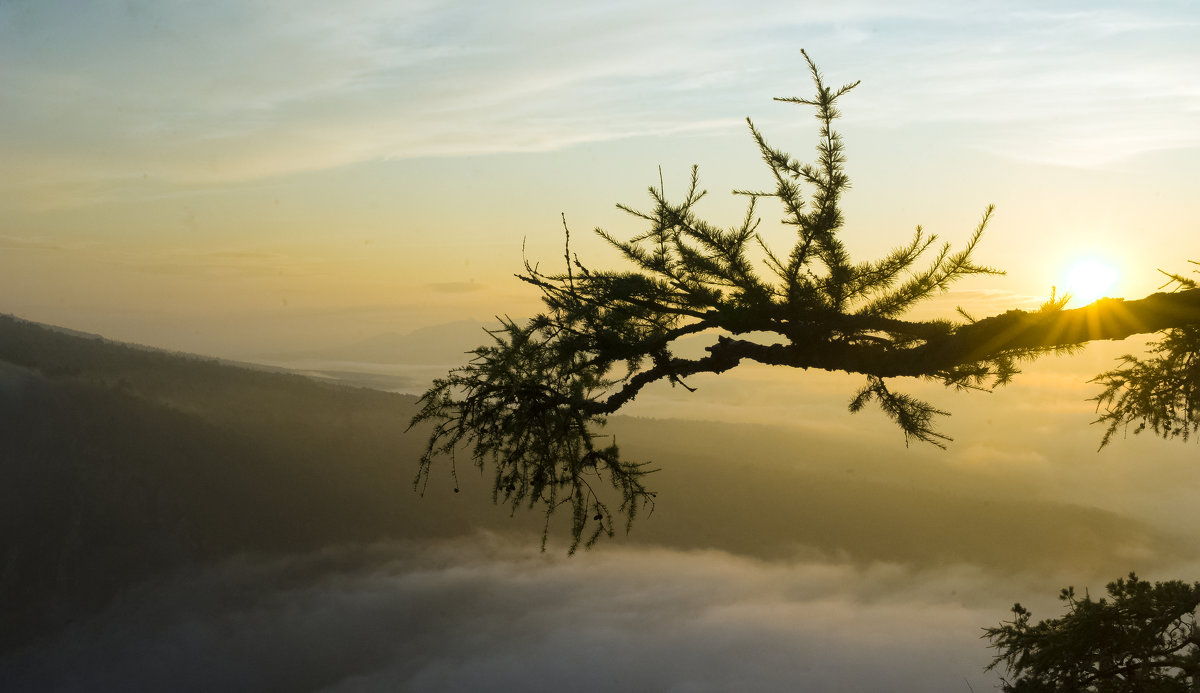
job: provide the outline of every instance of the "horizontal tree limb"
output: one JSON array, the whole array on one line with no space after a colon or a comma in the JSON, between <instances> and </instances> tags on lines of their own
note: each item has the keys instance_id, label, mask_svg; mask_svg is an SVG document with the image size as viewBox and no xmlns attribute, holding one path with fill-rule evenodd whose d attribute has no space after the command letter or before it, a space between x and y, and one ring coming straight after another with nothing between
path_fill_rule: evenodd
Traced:
<instances>
[{"instance_id":1,"label":"horizontal tree limb","mask_svg":"<svg viewBox=\"0 0 1200 693\"><path fill-rule=\"evenodd\" d=\"M1200 288L1183 291L1153 294L1143 299L1131 300L1104 298L1081 308L1050 312L1030 312L1014 310L960 327L944 339L933 341L915 350L923 352L917 359L937 368L945 368L980 360L1014 350L1043 349L1074 345L1100 340L1121 340L1136 334L1143 334L1186 325L1200 323Z\"/></svg>"},{"instance_id":2,"label":"horizontal tree limb","mask_svg":"<svg viewBox=\"0 0 1200 693\"><path fill-rule=\"evenodd\" d=\"M948 332L934 329L931 323L913 322L849 315L827 321L813 320L808 326L785 330L791 341L786 344L765 344L722 336L708 350L710 355L699 359L670 358L627 379L619 390L604 400L589 403L589 414L612 413L634 398L645 385L663 378L681 378L700 373L720 373L735 367L745 358L762 364L849 372L882 377L922 377L946 372L955 368L1015 353L1078 345L1097 340L1119 340L1134 335L1200 323L1200 288L1154 295L1139 300L1102 299L1081 308L1057 311L1033 312L1014 310L967 324ZM828 340L828 330L854 326L929 337L922 344L900 348L877 344L859 344ZM764 325L764 330L783 332L778 324Z\"/></svg>"}]
</instances>

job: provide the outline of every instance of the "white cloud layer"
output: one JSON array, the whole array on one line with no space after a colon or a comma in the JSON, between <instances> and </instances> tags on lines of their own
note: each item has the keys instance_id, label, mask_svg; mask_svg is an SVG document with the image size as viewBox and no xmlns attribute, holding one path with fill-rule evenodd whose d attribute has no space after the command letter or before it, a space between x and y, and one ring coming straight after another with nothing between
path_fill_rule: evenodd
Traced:
<instances>
[{"instance_id":1,"label":"white cloud layer","mask_svg":"<svg viewBox=\"0 0 1200 693\"><path fill-rule=\"evenodd\" d=\"M564 691L654 690L659 691L946 691L989 690L996 676L982 672L990 656L979 630L1007 616L1007 607L1030 588L1019 580L1005 582L968 567L917 571L893 565L854 566L827 562L761 563L720 554L607 548L571 559L495 540L480 539L439 545L382 547L287 559L249 559L137 590L114 603L103 616L78 625L54 640L0 660L0 681L10 690L77 690Z\"/></svg>"}]
</instances>

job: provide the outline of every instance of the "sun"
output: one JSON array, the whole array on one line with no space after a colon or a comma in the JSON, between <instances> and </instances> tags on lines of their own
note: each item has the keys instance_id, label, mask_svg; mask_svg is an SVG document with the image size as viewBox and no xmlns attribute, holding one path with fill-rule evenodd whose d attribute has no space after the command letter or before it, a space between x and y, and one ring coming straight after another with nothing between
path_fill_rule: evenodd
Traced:
<instances>
[{"instance_id":1,"label":"sun","mask_svg":"<svg viewBox=\"0 0 1200 693\"><path fill-rule=\"evenodd\" d=\"M1077 306L1086 305L1100 298L1107 296L1109 291L1117 281L1119 274L1117 270L1112 264L1096 258L1085 258L1077 261L1069 268L1063 289L1072 296L1071 303Z\"/></svg>"}]
</instances>

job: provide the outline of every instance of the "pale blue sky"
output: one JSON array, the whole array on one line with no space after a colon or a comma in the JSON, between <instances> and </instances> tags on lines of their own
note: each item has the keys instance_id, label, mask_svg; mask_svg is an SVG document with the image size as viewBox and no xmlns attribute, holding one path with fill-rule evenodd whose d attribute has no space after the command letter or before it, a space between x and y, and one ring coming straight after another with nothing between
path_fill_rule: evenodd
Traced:
<instances>
[{"instance_id":1,"label":"pale blue sky","mask_svg":"<svg viewBox=\"0 0 1200 693\"><path fill-rule=\"evenodd\" d=\"M835 8L812 2L749 3L641 2L597 3L352 1L332 8L325 2L65 2L8 0L0 5L0 55L5 85L4 134L6 174L54 183L97 178L110 183L147 174L176 183L240 181L384 158L558 149L574 143L729 128L767 96L806 86L797 50L806 47L826 69L867 82L847 120L898 127L912 123L956 123L978 128L975 145L1011 156L1087 165L1149 150L1198 144L1199 58L1193 41L1200 13L1187 3L851 3Z\"/></svg>"}]
</instances>

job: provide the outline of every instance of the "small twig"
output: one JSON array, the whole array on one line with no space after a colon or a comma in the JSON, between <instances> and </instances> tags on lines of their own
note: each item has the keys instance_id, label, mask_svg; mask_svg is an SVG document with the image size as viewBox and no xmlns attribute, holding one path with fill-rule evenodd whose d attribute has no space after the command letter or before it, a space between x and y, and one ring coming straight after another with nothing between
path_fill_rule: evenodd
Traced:
<instances>
[{"instance_id":1,"label":"small twig","mask_svg":"<svg viewBox=\"0 0 1200 693\"><path fill-rule=\"evenodd\" d=\"M569 243L569 229L565 217L565 211L561 215L565 238L564 258L567 268L568 283L573 293L574 290L573 277L570 254Z\"/></svg>"}]
</instances>

